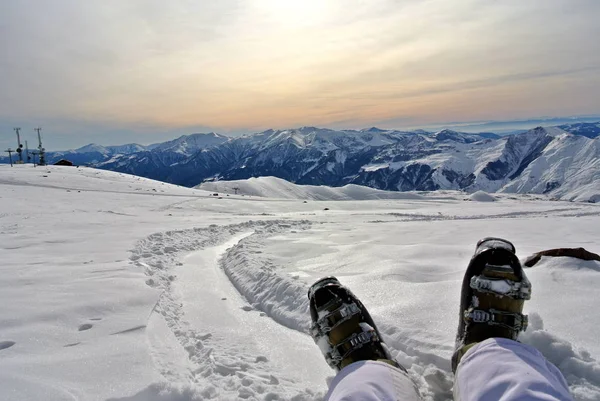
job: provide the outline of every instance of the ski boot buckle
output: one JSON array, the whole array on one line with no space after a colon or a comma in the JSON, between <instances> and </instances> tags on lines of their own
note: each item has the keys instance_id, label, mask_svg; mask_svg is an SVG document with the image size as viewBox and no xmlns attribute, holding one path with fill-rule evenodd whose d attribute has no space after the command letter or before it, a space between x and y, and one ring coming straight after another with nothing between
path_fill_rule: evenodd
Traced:
<instances>
[{"instance_id":1,"label":"ski boot buckle","mask_svg":"<svg viewBox=\"0 0 600 401\"><path fill-rule=\"evenodd\" d=\"M519 331L525 331L528 325L528 317L520 313L516 313L501 311L495 309L491 309L487 311L471 308L465 310L464 315L465 322L482 323L486 323L489 325L498 326L508 329L516 333L514 338Z\"/></svg>"}]
</instances>

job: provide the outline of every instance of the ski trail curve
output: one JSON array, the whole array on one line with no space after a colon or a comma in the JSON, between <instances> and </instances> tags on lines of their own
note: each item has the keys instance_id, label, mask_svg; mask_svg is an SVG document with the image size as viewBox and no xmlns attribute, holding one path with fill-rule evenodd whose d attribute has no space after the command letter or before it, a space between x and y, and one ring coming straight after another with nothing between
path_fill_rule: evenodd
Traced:
<instances>
[{"instance_id":1,"label":"ski trail curve","mask_svg":"<svg viewBox=\"0 0 600 401\"><path fill-rule=\"evenodd\" d=\"M236 245L243 239L253 234L249 232L235 235L223 245L192 253L185 258L173 288L181 297L186 322L193 328L202 328L204 338L203 347L212 347L210 362L201 367L203 375L210 371L227 376L234 372L245 379L247 385L257 377L258 382L269 383L279 381L279 372L292 369L296 372L293 381L324 384L327 370L314 369L314 365L320 362L322 357L314 352L314 344L310 338L296 331L283 327L253 308L237 291L218 265L218 261L226 250ZM206 353L201 349L198 356L196 350L192 350L190 358L201 356Z\"/></svg>"},{"instance_id":2,"label":"ski trail curve","mask_svg":"<svg viewBox=\"0 0 600 401\"><path fill-rule=\"evenodd\" d=\"M277 233L307 225L306 222L272 221L250 221L242 224L153 234L140 242L132 252L132 260L146 271L148 285L163 290L147 330L155 363L165 382L154 385L128 400L149 399L164 393L187 400L196 398L226 400L230 399L273 400L281 399L306 400L320 399L326 387L325 379L333 373L322 362L322 358L309 336L282 326L252 306L237 291L218 263L230 249L244 249L244 239L260 235L264 232Z\"/></svg>"}]
</instances>

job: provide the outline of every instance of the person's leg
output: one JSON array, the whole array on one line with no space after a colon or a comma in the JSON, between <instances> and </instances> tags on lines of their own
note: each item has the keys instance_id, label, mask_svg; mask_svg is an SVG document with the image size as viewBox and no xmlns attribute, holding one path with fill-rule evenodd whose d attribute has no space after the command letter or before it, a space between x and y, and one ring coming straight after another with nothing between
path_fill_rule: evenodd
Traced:
<instances>
[{"instance_id":1,"label":"person's leg","mask_svg":"<svg viewBox=\"0 0 600 401\"><path fill-rule=\"evenodd\" d=\"M406 372L392 357L382 340L379 332L367 309L357 297L334 277L329 277L317 281L309 290L310 311L312 320L311 335L321 350L328 364L338 373L332 382L325 400L330 401L416 401L420 399L415 385Z\"/></svg>"},{"instance_id":2,"label":"person's leg","mask_svg":"<svg viewBox=\"0 0 600 401\"><path fill-rule=\"evenodd\" d=\"M331 401L420 401L418 393L414 383L405 372L385 362L368 360L353 363L345 367L336 375L324 400Z\"/></svg>"},{"instance_id":3,"label":"person's leg","mask_svg":"<svg viewBox=\"0 0 600 401\"><path fill-rule=\"evenodd\" d=\"M528 318L522 314L524 302L531 297L531 285L517 257L514 245L508 241L498 238L486 238L478 242L475 253L468 266L463 281L455 352L452 358L452 368L455 373L455 401L551 401L572 399L566 381L558 369L544 358L542 354L533 347L517 342L518 334L527 328Z\"/></svg>"},{"instance_id":4,"label":"person's leg","mask_svg":"<svg viewBox=\"0 0 600 401\"><path fill-rule=\"evenodd\" d=\"M454 394L455 401L482 401L486 400L503 401L563 401L572 400L566 381L558 369L544 358L542 354L533 347L505 338L490 338L474 346L462 357L458 366L455 379Z\"/></svg>"},{"instance_id":5,"label":"person's leg","mask_svg":"<svg viewBox=\"0 0 600 401\"><path fill-rule=\"evenodd\" d=\"M455 352L452 358L452 369L455 374L455 401L542 401L571 400L567 384L560 372L535 349L517 342L518 333L527 327L527 316L522 314L523 304L530 297L531 286L524 273L511 242L498 238L487 238L479 241L464 278ZM308 290L312 323L311 334L331 367L339 372L331 384L326 400L331 401L363 400L368 401L415 401L419 399L418 392L404 369L392 359L372 319L363 304L334 277L319 280Z\"/></svg>"},{"instance_id":6,"label":"person's leg","mask_svg":"<svg viewBox=\"0 0 600 401\"><path fill-rule=\"evenodd\" d=\"M479 241L464 276L462 285L455 353L452 357L452 369L454 373L461 358L470 347L489 338L505 338L516 340L519 333L527 328L528 320L527 316L522 314L524 302L531 298L531 285L517 257L514 245L505 239L489 237Z\"/></svg>"}]
</instances>

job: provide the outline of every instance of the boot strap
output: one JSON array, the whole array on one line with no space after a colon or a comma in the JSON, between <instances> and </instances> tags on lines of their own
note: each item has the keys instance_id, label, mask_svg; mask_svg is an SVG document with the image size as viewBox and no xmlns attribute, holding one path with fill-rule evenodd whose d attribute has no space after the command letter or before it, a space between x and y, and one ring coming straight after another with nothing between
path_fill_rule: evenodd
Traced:
<instances>
[{"instance_id":1,"label":"boot strap","mask_svg":"<svg viewBox=\"0 0 600 401\"><path fill-rule=\"evenodd\" d=\"M313 337L327 336L329 332L342 323L356 315L361 314L359 307L353 302L351 303L344 303L338 308L320 317L312 326L310 330Z\"/></svg>"},{"instance_id":2,"label":"boot strap","mask_svg":"<svg viewBox=\"0 0 600 401\"><path fill-rule=\"evenodd\" d=\"M521 300L529 300L531 297L531 283L523 276L523 280L518 282L506 279L494 279L482 276L472 276L470 283L470 287L474 290L484 293L492 293L498 295Z\"/></svg>"},{"instance_id":3,"label":"boot strap","mask_svg":"<svg viewBox=\"0 0 600 401\"><path fill-rule=\"evenodd\" d=\"M516 334L521 331L525 331L528 325L528 316L520 313L507 312L494 309L484 310L470 308L464 311L464 317L466 323L484 323L495 326L499 326L513 331L516 338Z\"/></svg>"},{"instance_id":4,"label":"boot strap","mask_svg":"<svg viewBox=\"0 0 600 401\"><path fill-rule=\"evenodd\" d=\"M330 366L335 367L340 365L344 359L348 358L352 353L366 345L373 343L377 343L381 341L377 333L374 329L358 333L354 333L339 344L331 347L330 352L326 355L326 359Z\"/></svg>"}]
</instances>

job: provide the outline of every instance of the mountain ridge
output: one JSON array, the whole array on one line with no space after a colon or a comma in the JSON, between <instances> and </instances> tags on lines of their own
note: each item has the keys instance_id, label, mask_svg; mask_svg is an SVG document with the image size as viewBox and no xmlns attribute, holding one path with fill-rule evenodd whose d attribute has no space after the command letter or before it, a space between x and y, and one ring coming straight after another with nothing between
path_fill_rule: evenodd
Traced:
<instances>
[{"instance_id":1,"label":"mountain ridge","mask_svg":"<svg viewBox=\"0 0 600 401\"><path fill-rule=\"evenodd\" d=\"M77 165L87 158L87 162L100 168L133 174L191 187L208 180L244 180L252 177L275 176L296 184L340 187L351 184L392 191L428 191L444 189L472 192L483 190L488 192L505 191L545 193L567 199L596 201L594 190L600 186L600 178L594 173L567 174L568 171L586 171L600 168L593 160L599 159L598 147L587 143L598 139L594 129L600 134L600 124L581 123L564 126L574 133L568 133L561 127L537 127L524 133L502 136L490 133L474 134L445 129L435 132L419 130L407 131L385 130L374 127L360 130L336 130L313 127L279 130L270 130L234 138L213 133L184 135L171 141L145 146L134 144L113 147L90 144L74 151L56 152L55 156L72 159ZM556 176L544 174L541 181L535 185L528 184L533 167L543 164L541 160L568 166L553 170ZM573 195L577 187L587 187L585 191ZM567 141L565 137L576 137L577 141ZM569 151L570 147L589 151Z\"/></svg>"},{"instance_id":2,"label":"mountain ridge","mask_svg":"<svg viewBox=\"0 0 600 401\"><path fill-rule=\"evenodd\" d=\"M309 127L302 127L297 129L273 130L231 139L219 145L196 152L192 157L177 163L162 164L156 159L154 167L162 180L186 186L194 186L208 180L244 180L252 177L273 176L301 185L324 185L338 187L350 184L361 185L377 189L397 191L431 191L441 189L461 190L467 192L482 190L489 192L524 191L525 186L509 186L511 182L521 178L531 164L542 156L551 143L564 135L573 136L556 127L544 128L538 127L525 133L502 137L463 133L451 130L443 130L433 133L374 129L339 131ZM545 177L544 189L534 185L529 191L554 195L553 191L561 197L569 199L574 187L591 184L592 192L600 183L594 174L572 177L564 174L559 177ZM153 173L141 167L145 159L131 161L122 159L99 165L103 168L142 175ZM594 195L587 191L576 195L573 199L595 201ZM577 166L580 161L576 156L570 166ZM594 166L588 161L581 161L583 166ZM581 135L582 141L594 141ZM569 190L559 189L565 183ZM577 179L576 184L568 183L572 179Z\"/></svg>"}]
</instances>

